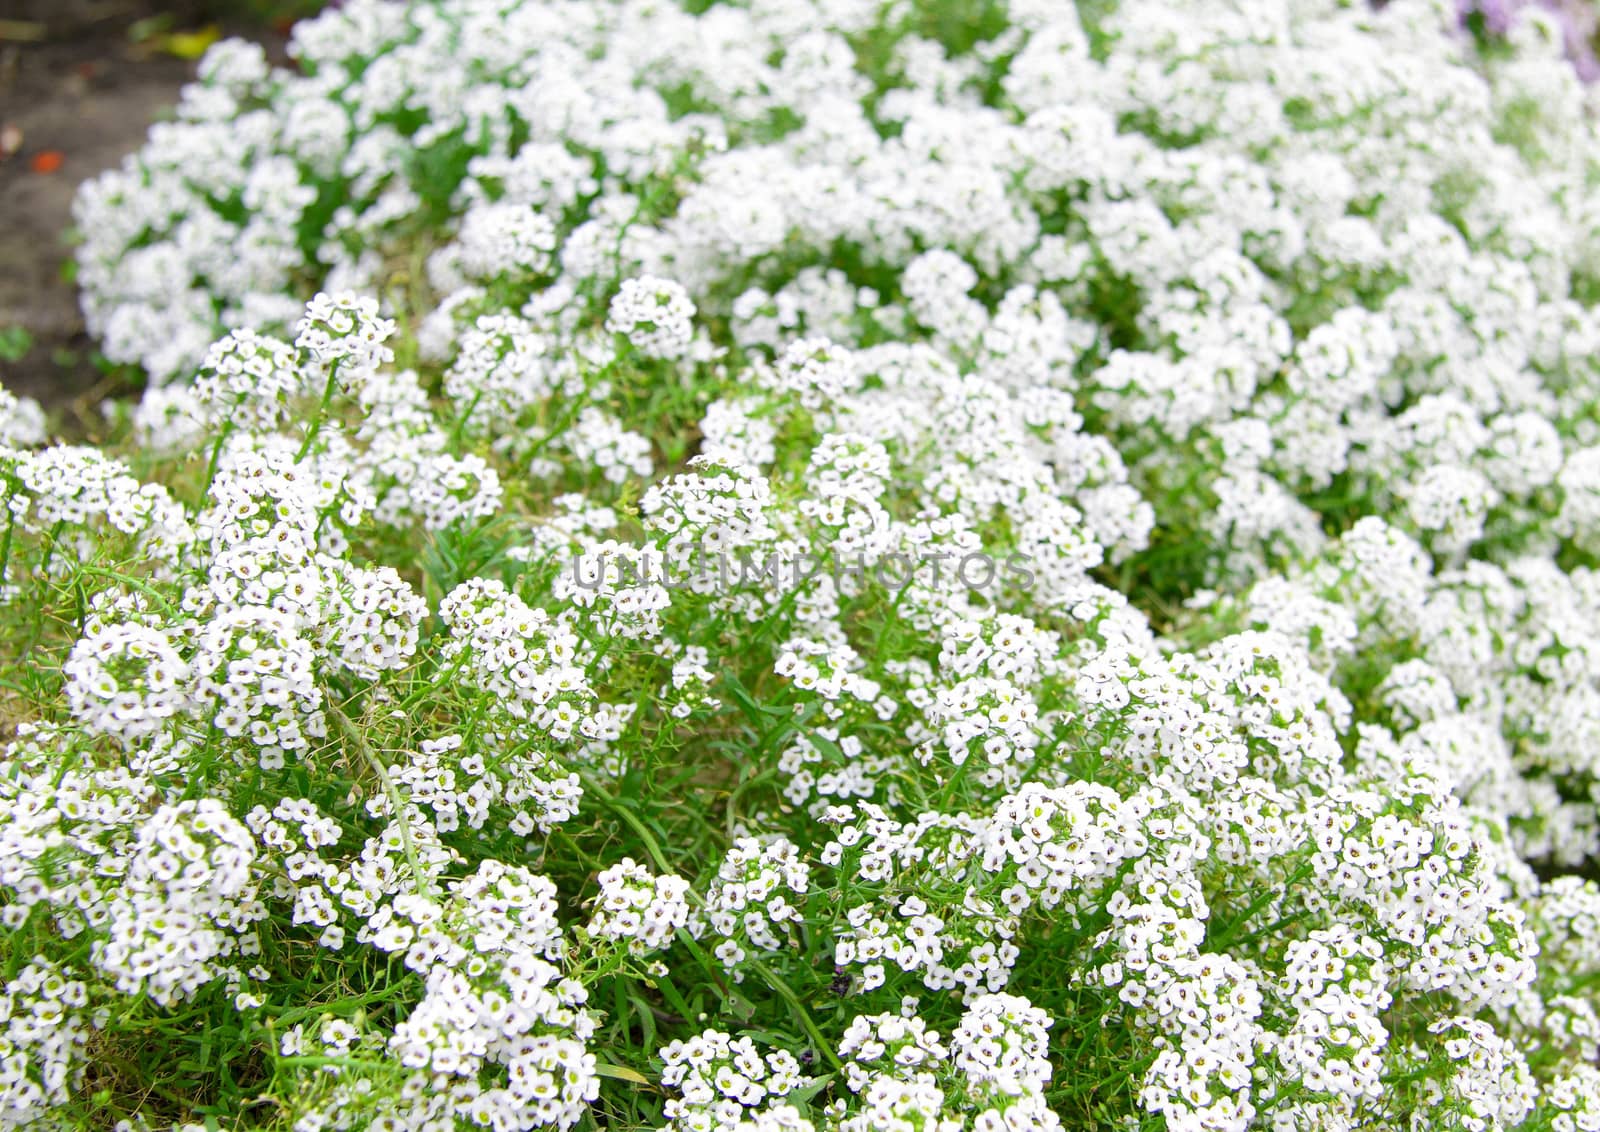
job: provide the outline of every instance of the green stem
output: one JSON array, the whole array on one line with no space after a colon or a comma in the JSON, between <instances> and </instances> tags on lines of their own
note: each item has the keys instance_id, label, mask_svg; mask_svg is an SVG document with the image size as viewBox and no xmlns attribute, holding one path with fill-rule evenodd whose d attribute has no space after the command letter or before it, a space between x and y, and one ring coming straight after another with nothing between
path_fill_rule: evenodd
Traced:
<instances>
[{"instance_id":1,"label":"green stem","mask_svg":"<svg viewBox=\"0 0 1600 1132\"><path fill-rule=\"evenodd\" d=\"M1308 912L1302 911L1281 918L1273 923L1242 936L1228 941L1228 946L1237 947L1254 942L1256 940L1275 933L1303 919Z\"/></svg>"},{"instance_id":2,"label":"green stem","mask_svg":"<svg viewBox=\"0 0 1600 1132\"><path fill-rule=\"evenodd\" d=\"M337 375L342 359L336 359L329 367L327 382L313 418L304 440L295 458L296 464L305 458L319 433L337 388Z\"/></svg>"},{"instance_id":3,"label":"green stem","mask_svg":"<svg viewBox=\"0 0 1600 1132\"><path fill-rule=\"evenodd\" d=\"M676 875L676 871L667 860L654 836L638 816L612 796L590 772L579 770L579 778L586 794L591 794L638 835L658 872ZM691 890L689 896L695 903L701 903L698 895Z\"/></svg>"},{"instance_id":4,"label":"green stem","mask_svg":"<svg viewBox=\"0 0 1600 1132\"><path fill-rule=\"evenodd\" d=\"M379 779L390 802L400 829L403 850L412 871L417 895L427 897L426 885L405 812L405 802L390 776L387 769L377 757L352 721L337 707L330 703L328 709L345 735Z\"/></svg>"},{"instance_id":5,"label":"green stem","mask_svg":"<svg viewBox=\"0 0 1600 1132\"><path fill-rule=\"evenodd\" d=\"M42 578L48 578L50 566L54 558L57 542L62 531L66 525L65 520L59 520L52 527L46 539L46 545L45 552L39 567L38 576Z\"/></svg>"},{"instance_id":6,"label":"green stem","mask_svg":"<svg viewBox=\"0 0 1600 1132\"><path fill-rule=\"evenodd\" d=\"M146 583L126 575L94 566L84 565L79 567L79 573L110 579L138 591L157 603L163 613L171 615L175 609L165 596Z\"/></svg>"},{"instance_id":7,"label":"green stem","mask_svg":"<svg viewBox=\"0 0 1600 1132\"><path fill-rule=\"evenodd\" d=\"M223 447L232 430L232 421L226 421L223 425L213 445L209 456L206 476L201 494L202 499L208 496L216 473Z\"/></svg>"},{"instance_id":8,"label":"green stem","mask_svg":"<svg viewBox=\"0 0 1600 1132\"><path fill-rule=\"evenodd\" d=\"M581 410L587 403L583 398L577 398L569 405L564 407L552 426L545 428L542 436L533 441L521 454L521 458L526 461L538 456L549 444L562 435L564 426L575 421Z\"/></svg>"},{"instance_id":9,"label":"green stem","mask_svg":"<svg viewBox=\"0 0 1600 1132\"><path fill-rule=\"evenodd\" d=\"M769 984L788 1004L796 1019L821 1054L825 1056L836 1069L842 1068L842 1063L812 1018L809 1011L796 993L765 964L758 960L749 960L749 966ZM617 801L590 774L579 772L586 793L592 792L609 810L638 834L652 860L661 873L674 873L654 837L638 817ZM704 908L703 898L691 888L687 898L698 908Z\"/></svg>"},{"instance_id":10,"label":"green stem","mask_svg":"<svg viewBox=\"0 0 1600 1132\"><path fill-rule=\"evenodd\" d=\"M393 1070L397 1063L393 1061L322 1056L295 1056L281 1057L275 1059L279 1065L333 1066L362 1069Z\"/></svg>"},{"instance_id":11,"label":"green stem","mask_svg":"<svg viewBox=\"0 0 1600 1132\"><path fill-rule=\"evenodd\" d=\"M454 422L447 440L447 449L453 452L457 450L467 422L476 409L484 394L480 389L473 397Z\"/></svg>"},{"instance_id":12,"label":"green stem","mask_svg":"<svg viewBox=\"0 0 1600 1132\"><path fill-rule=\"evenodd\" d=\"M975 760L969 749L968 756L953 768L953 772L945 782L941 791L938 809L947 811L957 792L957 787L963 784L970 764Z\"/></svg>"},{"instance_id":13,"label":"green stem","mask_svg":"<svg viewBox=\"0 0 1600 1132\"><path fill-rule=\"evenodd\" d=\"M788 1002L795 1017L812 1041L819 1053L826 1057L836 1070L842 1068L842 1063L812 1019L810 1013L797 994L764 963L758 960L751 960L748 965Z\"/></svg>"},{"instance_id":14,"label":"green stem","mask_svg":"<svg viewBox=\"0 0 1600 1132\"><path fill-rule=\"evenodd\" d=\"M5 586L8 570L12 539L17 516L15 511L8 508L8 520L3 538L0 542L0 587Z\"/></svg>"},{"instance_id":15,"label":"green stem","mask_svg":"<svg viewBox=\"0 0 1600 1132\"><path fill-rule=\"evenodd\" d=\"M1270 887L1262 892L1241 914L1233 919L1226 930L1215 940L1208 945L1214 950L1236 945L1239 930L1258 912L1273 900L1285 893L1293 892L1298 884L1313 872L1313 863L1308 860L1301 863L1282 885ZM1243 938L1254 938L1269 928L1253 932ZM1286 917L1284 921L1292 921L1296 916Z\"/></svg>"}]
</instances>

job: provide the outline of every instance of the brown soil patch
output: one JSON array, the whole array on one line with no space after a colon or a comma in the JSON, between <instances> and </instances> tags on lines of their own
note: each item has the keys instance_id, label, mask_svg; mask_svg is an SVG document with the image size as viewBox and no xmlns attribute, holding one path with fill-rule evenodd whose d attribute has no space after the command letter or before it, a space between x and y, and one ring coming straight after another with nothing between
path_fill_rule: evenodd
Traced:
<instances>
[{"instance_id":1,"label":"brown soil patch","mask_svg":"<svg viewBox=\"0 0 1600 1132\"><path fill-rule=\"evenodd\" d=\"M71 203L78 183L117 163L142 144L150 125L171 112L182 84L193 77L194 63L132 39L140 20L166 16L175 30L202 26L209 16L203 4L165 4L148 0L11 0L0 20L0 131L20 131L21 148L0 159L0 333L18 326L30 335L34 345L19 362L0 361L0 382L14 392L39 398L49 408L88 407L112 387L93 363L94 344L85 332L74 285L69 281ZM283 37L249 28L229 27L231 32L269 41L280 52Z\"/></svg>"}]
</instances>

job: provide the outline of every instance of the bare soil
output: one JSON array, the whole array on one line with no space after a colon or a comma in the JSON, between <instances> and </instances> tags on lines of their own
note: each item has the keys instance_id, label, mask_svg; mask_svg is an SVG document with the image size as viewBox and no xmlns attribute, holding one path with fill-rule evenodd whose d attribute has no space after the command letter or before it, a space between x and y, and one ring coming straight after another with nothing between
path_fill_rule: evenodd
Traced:
<instances>
[{"instance_id":1,"label":"bare soil","mask_svg":"<svg viewBox=\"0 0 1600 1132\"><path fill-rule=\"evenodd\" d=\"M195 64L132 38L141 20L166 15L175 31L207 23L205 5L129 0L0 0L0 137L20 131L21 147L7 157L0 139L0 333L20 326L34 343L18 362L0 361L0 382L14 392L39 398L48 408L85 412L117 386L94 365L94 344L86 333L68 267L71 256L71 203L78 183L119 162L144 141L149 125L170 113L183 83L192 79ZM282 35L260 29L228 27L228 32L268 40L275 53L281 49Z\"/></svg>"}]
</instances>

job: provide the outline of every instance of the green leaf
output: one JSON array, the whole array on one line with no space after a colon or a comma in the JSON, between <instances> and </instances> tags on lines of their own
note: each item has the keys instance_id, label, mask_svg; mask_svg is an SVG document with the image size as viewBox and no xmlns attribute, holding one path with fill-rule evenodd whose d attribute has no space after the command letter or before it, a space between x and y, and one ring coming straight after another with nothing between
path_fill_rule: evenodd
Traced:
<instances>
[{"instance_id":1,"label":"green leaf","mask_svg":"<svg viewBox=\"0 0 1600 1132\"><path fill-rule=\"evenodd\" d=\"M32 336L24 327L13 326L0 329L0 361L13 362L21 360L31 350L33 343Z\"/></svg>"},{"instance_id":2,"label":"green leaf","mask_svg":"<svg viewBox=\"0 0 1600 1132\"><path fill-rule=\"evenodd\" d=\"M597 1063L596 1072L599 1076L624 1081L643 1086L652 1086L653 1082L633 1069L608 1063Z\"/></svg>"},{"instance_id":3,"label":"green leaf","mask_svg":"<svg viewBox=\"0 0 1600 1132\"><path fill-rule=\"evenodd\" d=\"M157 41L159 48L167 54L186 60L195 60L203 56L208 49L221 38L221 29L216 25L209 25L198 30L182 32L172 32L160 37Z\"/></svg>"}]
</instances>

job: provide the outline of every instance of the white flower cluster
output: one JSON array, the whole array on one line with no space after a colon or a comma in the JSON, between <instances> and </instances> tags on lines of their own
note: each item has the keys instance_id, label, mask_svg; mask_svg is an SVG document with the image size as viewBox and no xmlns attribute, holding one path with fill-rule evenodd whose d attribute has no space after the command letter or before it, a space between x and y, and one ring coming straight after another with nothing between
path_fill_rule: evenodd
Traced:
<instances>
[{"instance_id":1,"label":"white flower cluster","mask_svg":"<svg viewBox=\"0 0 1600 1132\"><path fill-rule=\"evenodd\" d=\"M718 941L712 951L738 982L745 978L744 961L785 947L785 937L803 917L797 901L808 894L810 871L793 843L781 837L766 844L747 836L736 841L722 859L715 878L704 897L704 903L689 924L697 936L710 935Z\"/></svg>"},{"instance_id":2,"label":"white flower cluster","mask_svg":"<svg viewBox=\"0 0 1600 1132\"><path fill-rule=\"evenodd\" d=\"M160 565L176 560L196 537L183 509L161 485L140 482L123 463L91 447L55 446L37 451L0 447L0 491L4 492L7 526L29 534L49 534L60 552L46 555L33 568L42 573L62 570L75 554L91 560L103 539L121 537L140 558ZM19 574L8 569L8 586L0 595L13 597Z\"/></svg>"},{"instance_id":3,"label":"white flower cluster","mask_svg":"<svg viewBox=\"0 0 1600 1132\"><path fill-rule=\"evenodd\" d=\"M709 1030L686 1040L676 1040L659 1051L663 1064L661 1083L679 1095L665 1104L666 1132L715 1132L740 1126L763 1109L782 1109L782 1098L808 1082L795 1055L779 1049L763 1055L749 1037L734 1038L721 1031Z\"/></svg>"},{"instance_id":4,"label":"white flower cluster","mask_svg":"<svg viewBox=\"0 0 1600 1132\"><path fill-rule=\"evenodd\" d=\"M254 842L246 828L215 799L164 805L140 824L128 853L127 870L109 899L107 937L93 946L92 961L115 980L116 988L124 994L143 993L164 1006L185 998L222 973L216 961L237 950L250 954L260 945L233 937L266 915L266 906L257 899L253 872Z\"/></svg>"},{"instance_id":5,"label":"white flower cluster","mask_svg":"<svg viewBox=\"0 0 1600 1132\"><path fill-rule=\"evenodd\" d=\"M92 731L118 736L127 744L157 733L186 703L183 686L189 674L187 665L164 631L136 623L110 623L82 636L62 670L67 679L66 693L73 715Z\"/></svg>"},{"instance_id":6,"label":"white flower cluster","mask_svg":"<svg viewBox=\"0 0 1600 1132\"><path fill-rule=\"evenodd\" d=\"M283 342L261 336L250 330L237 330L211 347L201 365L193 387L194 401L209 421L228 420L249 429L270 430L287 421L291 411L291 400L304 392L305 377L293 348Z\"/></svg>"},{"instance_id":7,"label":"white flower cluster","mask_svg":"<svg viewBox=\"0 0 1600 1132\"><path fill-rule=\"evenodd\" d=\"M362 882L359 868L347 877L325 868L324 883L347 909L367 918L359 937L381 950L402 955L406 966L424 976L424 996L384 1040L343 1023L331 1055L345 1055L357 1041L394 1060L405 1081L397 1094L373 1094L369 1082L345 1083L337 1061L321 1070L339 1083L301 1116L296 1126L312 1129L353 1127L356 1119L403 1122L465 1119L476 1123L501 1122L513 1127L572 1127L597 1095L596 1057L585 1046L595 1027L584 986L559 970L566 944L555 915L555 886L525 869L487 859L474 873L442 890L430 878L415 877L417 888L395 894L374 912L346 892L349 885ZM292 824L307 835L319 824L302 806L255 818L266 840L293 839ZM302 1053L305 1035L297 1030L284 1039L284 1056ZM324 1025L320 1042L329 1048L329 1025ZM301 843L313 846L320 840L313 834Z\"/></svg>"},{"instance_id":8,"label":"white flower cluster","mask_svg":"<svg viewBox=\"0 0 1600 1132\"><path fill-rule=\"evenodd\" d=\"M566 616L555 618L526 604L495 580L472 579L447 594L438 611L450 634L439 651L465 689L491 698L494 716L511 746L493 774L486 774L481 761L457 767L477 780L470 785L484 794L472 820L481 826L483 802L502 801L516 807L511 828L520 833L549 828L574 814L581 791L576 773L563 770L555 755L580 743L596 755L619 738L632 709L599 702L589 681L579 640Z\"/></svg>"},{"instance_id":9,"label":"white flower cluster","mask_svg":"<svg viewBox=\"0 0 1600 1132\"><path fill-rule=\"evenodd\" d=\"M467 1088L453 1090L457 1114L468 1119L494 1117L520 1127L572 1127L583 1115L598 1092L594 1056L584 1045L594 1023L582 1006L587 996L581 984L565 978L549 963L513 952L494 977L472 977L439 965L428 974L425 998L395 1030L389 1049L403 1066L430 1071L431 1085L451 1078L464 1079ZM507 1085L479 1090L476 1082L485 1063L504 1067Z\"/></svg>"},{"instance_id":10,"label":"white flower cluster","mask_svg":"<svg viewBox=\"0 0 1600 1132\"><path fill-rule=\"evenodd\" d=\"M671 280L645 276L624 280L618 293L611 301L605 326L609 332L626 337L632 346L648 357L666 359L681 358L687 353L693 333L694 304L682 286Z\"/></svg>"},{"instance_id":11,"label":"white flower cluster","mask_svg":"<svg viewBox=\"0 0 1600 1132\"><path fill-rule=\"evenodd\" d=\"M295 1132L665 1122L671 1129L954 1132L1159 1124L1175 1132L1318 1128L1593 1128L1600 1110L1600 888L1571 874L1600 860L1600 237L1594 104L1535 15L1480 55L1440 0L1119 0L1113 3L772 0L713 5L642 0L351 0L295 27L291 72L237 41L213 48L172 123L78 198L85 314L111 360L145 366L156 388L126 417L132 453L46 447L20 402L0 435L0 649L19 658L2 706L28 722L0 758L0 865L16 1121L70 1123L89 1028L184 1041L178 1008L275 1064L264 1088Z\"/></svg>"},{"instance_id":12,"label":"white flower cluster","mask_svg":"<svg viewBox=\"0 0 1600 1132\"><path fill-rule=\"evenodd\" d=\"M27 397L19 397L4 389L0 389L0 446L11 448L25 448L43 444L47 438L46 421L43 409L37 400Z\"/></svg>"},{"instance_id":13,"label":"white flower cluster","mask_svg":"<svg viewBox=\"0 0 1600 1132\"><path fill-rule=\"evenodd\" d=\"M35 957L5 983L0 996L0 1073L4 1100L0 1104L0 1128L24 1129L49 1120L53 1110L66 1102L85 1074L90 1031L81 1014L89 1002L85 983L70 977L47 959Z\"/></svg>"},{"instance_id":14,"label":"white flower cluster","mask_svg":"<svg viewBox=\"0 0 1600 1132\"><path fill-rule=\"evenodd\" d=\"M1443 1018L1428 1028L1438 1039L1454 1070L1446 1085L1430 1089L1429 1106L1438 1109L1432 1125L1448 1127L1457 1117L1464 1126L1510 1128L1520 1125L1534 1108L1535 1092L1526 1063L1520 1053L1488 1024L1473 1018Z\"/></svg>"},{"instance_id":15,"label":"white flower cluster","mask_svg":"<svg viewBox=\"0 0 1600 1132\"><path fill-rule=\"evenodd\" d=\"M898 879L914 892L921 880L932 886L947 880L950 894L962 890L952 906L937 909L919 894L860 904L848 910L834 950L834 961L843 969L859 964L862 990L883 986L890 977L890 963L900 971L918 974L924 984L935 991L961 986L971 990L1003 988L1020 953L1011 941L1017 922L998 908L996 901L962 882L982 826L963 815L930 813L903 824L888 817L881 807L864 802L857 807L842 806L826 811L822 820L843 825L821 854L823 864L851 871L864 880L878 883ZM864 819L859 825L850 824L858 811Z\"/></svg>"},{"instance_id":16,"label":"white flower cluster","mask_svg":"<svg viewBox=\"0 0 1600 1132\"><path fill-rule=\"evenodd\" d=\"M840 1042L839 1052L850 1059L845 1063L846 1084L859 1098L859 1108L836 1124L840 1132L928 1127L1051 1132L1062 1127L1060 1120L1047 1106L1043 1093L1051 1078L1050 1062L1044 1055L1052 1019L1021 996L986 994L973 997L947 1042L916 1013L917 999L906 998L899 1013L855 1017ZM850 1110L843 1100L836 1106L841 1114Z\"/></svg>"},{"instance_id":17,"label":"white flower cluster","mask_svg":"<svg viewBox=\"0 0 1600 1132\"><path fill-rule=\"evenodd\" d=\"M587 926L591 936L626 941L630 953L637 957L666 948L678 930L687 926L691 912L687 897L689 885L685 879L669 875L656 876L628 857L598 876L600 892Z\"/></svg>"}]
</instances>

